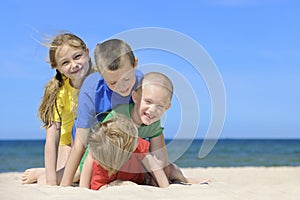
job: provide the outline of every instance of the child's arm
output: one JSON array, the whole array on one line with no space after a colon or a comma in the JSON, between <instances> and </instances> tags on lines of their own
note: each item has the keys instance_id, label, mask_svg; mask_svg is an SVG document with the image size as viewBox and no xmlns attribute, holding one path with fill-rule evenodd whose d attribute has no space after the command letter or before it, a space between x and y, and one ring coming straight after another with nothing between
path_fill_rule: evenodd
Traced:
<instances>
[{"instance_id":1,"label":"child's arm","mask_svg":"<svg viewBox=\"0 0 300 200\"><path fill-rule=\"evenodd\" d=\"M54 122L50 127L46 129L46 134L45 151L44 153L45 161L46 183L46 184L51 185L57 185L57 179L56 170L58 153L58 149L60 137L60 123L56 123Z\"/></svg>"},{"instance_id":2,"label":"child's arm","mask_svg":"<svg viewBox=\"0 0 300 200\"><path fill-rule=\"evenodd\" d=\"M86 148L85 147L81 140L80 136L86 136L87 138L90 130L89 128L76 128L76 135L74 145L73 145L70 153L69 158L66 164L64 172L60 185L63 186L69 186L71 185L75 174L80 162Z\"/></svg>"},{"instance_id":3,"label":"child's arm","mask_svg":"<svg viewBox=\"0 0 300 200\"><path fill-rule=\"evenodd\" d=\"M155 179L159 187L163 187L161 188L167 187L169 186L169 182L166 175L164 171L160 166L161 165L157 163L159 162L150 154L152 153L147 153L145 157L142 161L142 162L144 166L152 175Z\"/></svg>"},{"instance_id":4,"label":"child's arm","mask_svg":"<svg viewBox=\"0 0 300 200\"><path fill-rule=\"evenodd\" d=\"M164 137L163 133L158 136L150 139L150 150L149 150L153 156L158 159L159 163L162 168L168 165L168 156L165 143Z\"/></svg>"},{"instance_id":5,"label":"child's arm","mask_svg":"<svg viewBox=\"0 0 300 200\"><path fill-rule=\"evenodd\" d=\"M82 187L90 189L91 178L92 176L92 171L93 161L94 161L90 153L89 152L84 162L82 170L80 177L80 182L79 187Z\"/></svg>"}]
</instances>

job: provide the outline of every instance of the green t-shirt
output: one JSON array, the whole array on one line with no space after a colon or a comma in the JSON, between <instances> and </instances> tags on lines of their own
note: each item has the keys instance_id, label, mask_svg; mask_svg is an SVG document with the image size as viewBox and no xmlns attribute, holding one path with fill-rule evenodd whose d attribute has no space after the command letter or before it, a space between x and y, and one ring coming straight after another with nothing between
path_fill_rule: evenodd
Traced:
<instances>
[{"instance_id":1,"label":"green t-shirt","mask_svg":"<svg viewBox=\"0 0 300 200\"><path fill-rule=\"evenodd\" d=\"M161 134L162 134L164 128L162 127L161 126L161 121L159 120L155 122L147 126L148 125L141 125L138 129L138 133L139 137L144 138L142 139L150 138L150 139L158 136ZM120 113L132 119L131 114L132 109L133 107L133 103L129 104L124 104L120 105L115 108L107 115L103 121L105 121L110 118L116 113Z\"/></svg>"},{"instance_id":2,"label":"green t-shirt","mask_svg":"<svg viewBox=\"0 0 300 200\"><path fill-rule=\"evenodd\" d=\"M161 134L162 134L164 128L160 126L162 125L161 124L160 120L159 120L149 125L141 125L138 129L138 133L139 137L144 138L142 139L150 138L150 139L158 136ZM128 117L131 118L131 113L133 106L132 102L131 104L124 104L120 105L115 108L110 112L107 115L103 120L104 121L105 121L112 117L115 113L119 113L123 114ZM83 164L88 154L89 148L89 146L88 146L81 160L80 165L80 173L82 170Z\"/></svg>"}]
</instances>

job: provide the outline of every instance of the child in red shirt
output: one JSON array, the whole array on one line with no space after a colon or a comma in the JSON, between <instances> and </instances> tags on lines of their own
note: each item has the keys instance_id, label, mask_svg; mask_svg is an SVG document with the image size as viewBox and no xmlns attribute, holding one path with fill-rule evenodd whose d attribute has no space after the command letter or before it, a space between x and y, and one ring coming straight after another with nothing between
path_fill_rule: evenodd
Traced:
<instances>
[{"instance_id":1,"label":"child in red shirt","mask_svg":"<svg viewBox=\"0 0 300 200\"><path fill-rule=\"evenodd\" d=\"M94 132L91 136L89 142L90 147L88 157L87 155L86 162L91 161L88 159L93 159L92 169L90 179L90 189L97 190L103 186L116 180L125 181L131 181L138 184L142 184L150 180L145 180L145 169L150 172L160 188L169 186L168 180L163 170L159 168L156 160L149 152L150 143L147 141L138 137L138 131L133 122L133 121L124 115L120 114L115 114L113 117L104 122L100 123L95 127ZM89 179L85 179L89 185Z\"/></svg>"}]
</instances>

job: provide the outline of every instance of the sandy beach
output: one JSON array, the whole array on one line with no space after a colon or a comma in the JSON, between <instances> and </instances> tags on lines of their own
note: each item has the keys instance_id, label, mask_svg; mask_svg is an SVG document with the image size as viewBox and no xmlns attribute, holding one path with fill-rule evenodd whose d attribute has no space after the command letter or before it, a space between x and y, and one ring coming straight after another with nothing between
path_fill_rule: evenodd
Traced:
<instances>
[{"instance_id":1,"label":"sandy beach","mask_svg":"<svg viewBox=\"0 0 300 200\"><path fill-rule=\"evenodd\" d=\"M3 200L33 200L62 199L66 200L83 199L148 199L193 199L197 200L202 199L208 200L213 199L231 200L236 199L258 199L265 200L269 199L276 200L288 200L299 199L300 193L300 167L238 167L236 168L186 168L182 169L185 175L189 177L204 178L209 178L213 181L209 184L187 185L174 184L169 187L164 189L147 186L135 185L119 186L111 187L107 189L98 191L94 191L77 187L40 186L36 184L22 185L20 181L22 173L0 173L0 199Z\"/></svg>"}]
</instances>

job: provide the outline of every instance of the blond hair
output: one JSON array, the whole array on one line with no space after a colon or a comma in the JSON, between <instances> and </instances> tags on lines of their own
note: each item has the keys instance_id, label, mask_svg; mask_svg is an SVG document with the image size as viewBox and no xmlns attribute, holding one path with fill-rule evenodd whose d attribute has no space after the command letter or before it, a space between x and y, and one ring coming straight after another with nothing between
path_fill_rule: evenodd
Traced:
<instances>
[{"instance_id":1,"label":"blond hair","mask_svg":"<svg viewBox=\"0 0 300 200\"><path fill-rule=\"evenodd\" d=\"M143 87L147 85L158 85L166 89L166 91L168 91L170 99L170 101L172 100L173 92L174 88L171 80L165 75L159 72L150 72L146 74L141 78L141 79L136 89L137 93L140 89L141 91Z\"/></svg>"},{"instance_id":2,"label":"blond hair","mask_svg":"<svg viewBox=\"0 0 300 200\"><path fill-rule=\"evenodd\" d=\"M82 39L75 35L70 33L61 33L52 39L52 42L49 44L45 44L45 46L49 47L49 61L51 68L56 69L56 75L46 84L43 97L40 105L38 111L38 116L40 120L44 123L43 127L49 128L54 120L54 114L55 108L57 111L56 98L59 90L62 86L64 82L67 78L57 70L57 64L55 56L58 47L65 45L69 45L71 47L81 49L85 51L88 49L86 45ZM92 63L90 58L89 63L90 69L92 68ZM75 110L76 108L78 106L75 106ZM92 71L91 69L90 74Z\"/></svg>"},{"instance_id":3,"label":"blond hair","mask_svg":"<svg viewBox=\"0 0 300 200\"><path fill-rule=\"evenodd\" d=\"M97 68L101 73L105 70L107 70L114 71L119 69L121 60L124 59L128 59L130 64L134 67L135 63L135 58L131 48L125 41L117 39L111 39L109 40L102 42L104 43L97 44L95 49L94 52L95 61Z\"/></svg>"},{"instance_id":4,"label":"blond hair","mask_svg":"<svg viewBox=\"0 0 300 200\"><path fill-rule=\"evenodd\" d=\"M133 151L136 149L138 141L138 131L131 119L122 114L115 113L112 117L104 122L98 124L94 127L93 131L94 133L90 135L89 139L90 151L92 156L102 167L108 171L109 176L118 172L121 167L128 161Z\"/></svg>"}]
</instances>

